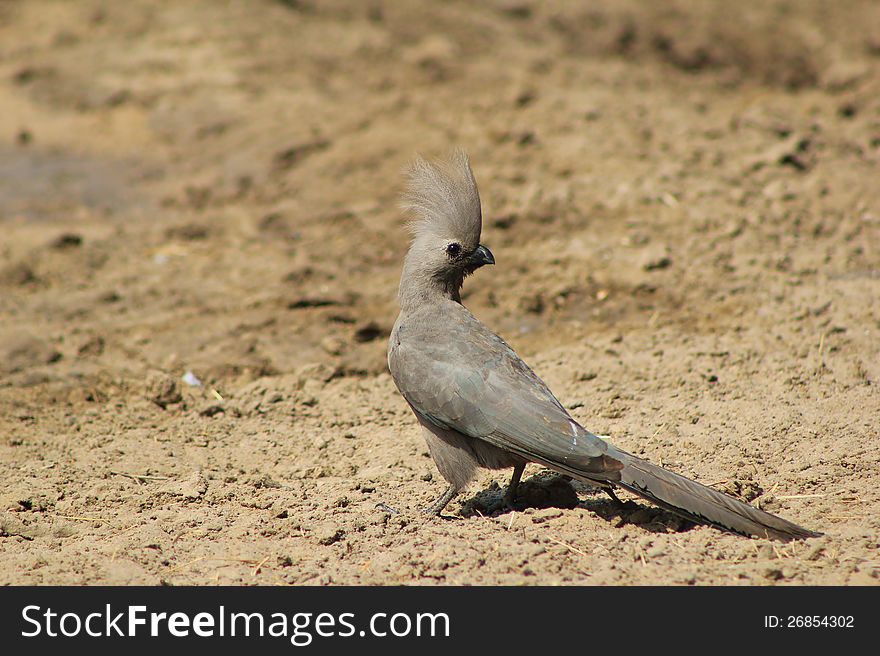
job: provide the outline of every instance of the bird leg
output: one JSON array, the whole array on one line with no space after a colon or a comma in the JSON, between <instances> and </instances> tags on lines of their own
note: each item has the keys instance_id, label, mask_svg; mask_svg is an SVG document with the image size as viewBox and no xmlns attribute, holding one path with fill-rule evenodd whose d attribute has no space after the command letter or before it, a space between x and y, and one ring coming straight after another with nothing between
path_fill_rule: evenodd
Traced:
<instances>
[{"instance_id":1,"label":"bird leg","mask_svg":"<svg viewBox=\"0 0 880 656\"><path fill-rule=\"evenodd\" d=\"M612 488L606 487L604 490L610 497L618 506L622 506L623 504L619 499L614 492Z\"/></svg>"},{"instance_id":2,"label":"bird leg","mask_svg":"<svg viewBox=\"0 0 880 656\"><path fill-rule=\"evenodd\" d=\"M424 513L434 516L439 516L448 503L452 500L459 490L455 485L450 485L447 489L437 500L424 510Z\"/></svg>"},{"instance_id":3,"label":"bird leg","mask_svg":"<svg viewBox=\"0 0 880 656\"><path fill-rule=\"evenodd\" d=\"M517 491L520 480L525 468L525 463L515 465L511 479L506 492L503 498L504 503L508 508L513 509L517 494Z\"/></svg>"}]
</instances>

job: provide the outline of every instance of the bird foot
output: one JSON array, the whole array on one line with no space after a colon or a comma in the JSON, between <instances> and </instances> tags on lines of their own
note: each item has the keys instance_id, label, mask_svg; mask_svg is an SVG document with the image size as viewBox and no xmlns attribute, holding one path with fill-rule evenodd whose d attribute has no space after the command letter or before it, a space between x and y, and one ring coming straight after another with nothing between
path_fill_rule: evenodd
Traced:
<instances>
[{"instance_id":1,"label":"bird foot","mask_svg":"<svg viewBox=\"0 0 880 656\"><path fill-rule=\"evenodd\" d=\"M401 511L383 502L379 502L374 507L378 509L391 514L400 514Z\"/></svg>"},{"instance_id":2,"label":"bird foot","mask_svg":"<svg viewBox=\"0 0 880 656\"><path fill-rule=\"evenodd\" d=\"M515 511L519 509L517 505L517 497L516 493L511 493L509 490L502 498L502 508L511 511Z\"/></svg>"},{"instance_id":3,"label":"bird foot","mask_svg":"<svg viewBox=\"0 0 880 656\"><path fill-rule=\"evenodd\" d=\"M423 513L430 516L443 517L442 512L458 491L454 486L450 486L437 500L428 507L423 510Z\"/></svg>"}]
</instances>

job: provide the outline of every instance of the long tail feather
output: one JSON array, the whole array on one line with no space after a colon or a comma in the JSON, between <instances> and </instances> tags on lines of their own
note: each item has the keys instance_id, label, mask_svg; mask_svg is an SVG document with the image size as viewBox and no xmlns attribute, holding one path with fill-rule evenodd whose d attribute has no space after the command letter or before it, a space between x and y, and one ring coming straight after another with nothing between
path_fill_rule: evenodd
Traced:
<instances>
[{"instance_id":1,"label":"long tail feather","mask_svg":"<svg viewBox=\"0 0 880 656\"><path fill-rule=\"evenodd\" d=\"M724 530L740 534L763 537L784 541L816 537L823 534L805 528L737 500L732 497L619 450L615 449L613 456L624 464L618 485L662 507L693 521L711 525Z\"/></svg>"}]
</instances>

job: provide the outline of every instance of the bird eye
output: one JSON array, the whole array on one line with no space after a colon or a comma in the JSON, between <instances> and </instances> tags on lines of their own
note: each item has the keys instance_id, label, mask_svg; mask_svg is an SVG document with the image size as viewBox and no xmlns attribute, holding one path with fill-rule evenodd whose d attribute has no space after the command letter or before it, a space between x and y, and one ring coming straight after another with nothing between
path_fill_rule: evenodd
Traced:
<instances>
[{"instance_id":1,"label":"bird eye","mask_svg":"<svg viewBox=\"0 0 880 656\"><path fill-rule=\"evenodd\" d=\"M446 248L447 254L451 257L457 257L461 252L461 248L460 244L456 243L450 243Z\"/></svg>"}]
</instances>

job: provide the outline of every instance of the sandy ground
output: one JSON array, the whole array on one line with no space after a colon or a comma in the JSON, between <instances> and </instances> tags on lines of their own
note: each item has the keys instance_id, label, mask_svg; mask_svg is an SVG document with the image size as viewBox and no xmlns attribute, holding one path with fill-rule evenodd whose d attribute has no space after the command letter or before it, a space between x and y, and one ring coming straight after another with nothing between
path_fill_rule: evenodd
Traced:
<instances>
[{"instance_id":1,"label":"sandy ground","mask_svg":"<svg viewBox=\"0 0 880 656\"><path fill-rule=\"evenodd\" d=\"M28 2L0 3L0 583L15 584L878 584L880 495L880 5L873 2L554 2L327 2L314 0L202 2ZM635 453L825 533L825 537L785 546L692 526L630 497L624 507L530 466L523 506L515 512L494 510L509 474L487 472L449 508L451 519L425 519L417 512L444 489L411 415L385 369L385 341L396 314L396 285L408 238L397 205L402 169L416 151L435 157L458 145L468 148L484 198L484 236L499 264L467 280L465 304L516 347L583 424Z\"/></svg>"}]
</instances>

